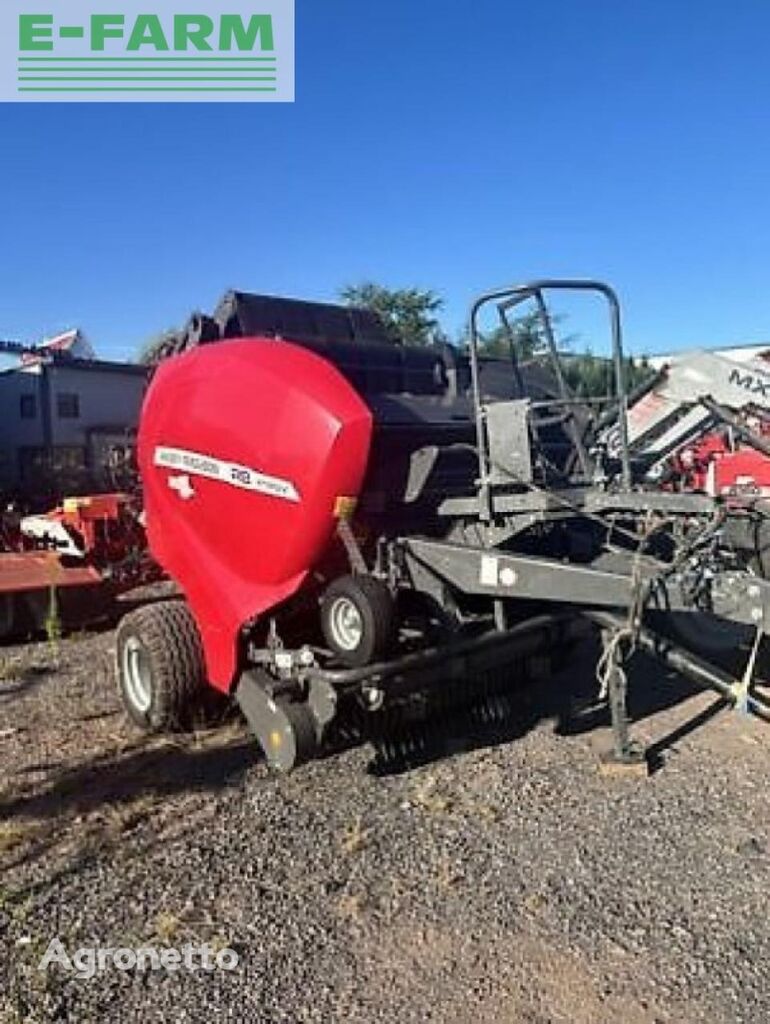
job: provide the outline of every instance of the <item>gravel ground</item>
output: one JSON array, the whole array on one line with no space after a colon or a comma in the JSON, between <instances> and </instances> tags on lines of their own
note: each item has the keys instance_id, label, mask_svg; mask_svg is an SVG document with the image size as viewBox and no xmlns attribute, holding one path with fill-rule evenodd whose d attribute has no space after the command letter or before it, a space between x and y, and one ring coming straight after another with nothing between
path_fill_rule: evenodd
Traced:
<instances>
[{"instance_id":1,"label":"gravel ground","mask_svg":"<svg viewBox=\"0 0 770 1024\"><path fill-rule=\"evenodd\" d=\"M456 724L442 755L418 769L385 775L371 772L372 749L360 746L279 779L268 774L237 721L195 736L145 742L126 723L114 697L111 673L111 631L7 649L0 657L0 1021L121 1021L398 1022L641 1024L768 1022L770 935L765 898L770 880L769 735L757 722L714 710L714 696L694 693L647 662L634 672L636 733L659 744L660 768L648 779L607 777L597 770L597 753L608 740L604 721L580 702L591 687L590 643L563 674L516 694L502 724ZM231 972L106 972L84 981L57 966L40 972L36 963L54 936L71 952L80 947L202 944L235 949L241 961Z\"/></svg>"}]
</instances>

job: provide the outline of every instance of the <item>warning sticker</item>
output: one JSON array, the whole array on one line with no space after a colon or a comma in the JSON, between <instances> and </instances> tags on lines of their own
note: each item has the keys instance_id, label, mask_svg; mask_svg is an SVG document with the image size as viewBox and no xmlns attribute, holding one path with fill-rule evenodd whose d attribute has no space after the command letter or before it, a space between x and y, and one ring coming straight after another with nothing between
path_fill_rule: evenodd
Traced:
<instances>
[{"instance_id":1,"label":"warning sticker","mask_svg":"<svg viewBox=\"0 0 770 1024\"><path fill-rule=\"evenodd\" d=\"M480 582L482 586L496 587L498 582L498 558L484 554L481 559L480 572Z\"/></svg>"},{"instance_id":2,"label":"warning sticker","mask_svg":"<svg viewBox=\"0 0 770 1024\"><path fill-rule=\"evenodd\" d=\"M300 501L300 495L292 482L262 473L254 469L238 464L188 450L166 447L156 447L154 454L154 465L218 481L225 484L245 490L256 492L296 503Z\"/></svg>"}]
</instances>

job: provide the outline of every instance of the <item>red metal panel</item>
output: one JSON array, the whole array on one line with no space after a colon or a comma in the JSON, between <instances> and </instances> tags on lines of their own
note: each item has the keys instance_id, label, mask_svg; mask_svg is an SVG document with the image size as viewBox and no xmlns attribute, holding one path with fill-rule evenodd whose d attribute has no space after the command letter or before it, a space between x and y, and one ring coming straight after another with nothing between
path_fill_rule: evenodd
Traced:
<instances>
[{"instance_id":1,"label":"red metal panel","mask_svg":"<svg viewBox=\"0 0 770 1024\"><path fill-rule=\"evenodd\" d=\"M732 496L739 497L770 497L770 458L752 448L743 448L716 458L713 477L714 493L718 496L728 497Z\"/></svg>"},{"instance_id":2,"label":"red metal panel","mask_svg":"<svg viewBox=\"0 0 770 1024\"><path fill-rule=\"evenodd\" d=\"M202 633L210 681L224 691L233 684L237 670L239 633L245 623L287 599L297 590L325 550L334 527L334 507L338 496L358 496L367 462L373 422L366 404L334 366L314 353L286 342L251 338L203 346L160 365L146 396L140 424L138 454L144 489L147 532L152 554L185 591Z\"/></svg>"},{"instance_id":3,"label":"red metal panel","mask_svg":"<svg viewBox=\"0 0 770 1024\"><path fill-rule=\"evenodd\" d=\"M102 578L98 571L90 566L63 566L58 556L53 552L0 553L0 593L19 592L43 589L79 586L93 586L102 584Z\"/></svg>"}]
</instances>

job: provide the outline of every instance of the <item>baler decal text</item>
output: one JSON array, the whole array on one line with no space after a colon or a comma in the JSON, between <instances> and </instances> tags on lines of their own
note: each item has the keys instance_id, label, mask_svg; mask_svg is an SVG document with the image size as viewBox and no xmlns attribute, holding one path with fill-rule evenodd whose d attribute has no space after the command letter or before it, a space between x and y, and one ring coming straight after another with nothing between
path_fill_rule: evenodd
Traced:
<instances>
[{"instance_id":1,"label":"baler decal text","mask_svg":"<svg viewBox=\"0 0 770 1024\"><path fill-rule=\"evenodd\" d=\"M248 467L184 449L164 447L156 447L154 454L154 465L214 480L245 490L256 492L296 503L300 501L300 495L292 482L268 475Z\"/></svg>"}]
</instances>

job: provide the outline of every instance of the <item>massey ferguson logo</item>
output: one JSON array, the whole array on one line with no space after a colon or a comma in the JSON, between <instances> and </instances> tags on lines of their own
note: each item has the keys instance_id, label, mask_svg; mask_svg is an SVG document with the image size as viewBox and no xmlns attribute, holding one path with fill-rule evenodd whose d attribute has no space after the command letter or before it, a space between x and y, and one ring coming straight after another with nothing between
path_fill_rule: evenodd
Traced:
<instances>
[{"instance_id":1,"label":"massey ferguson logo","mask_svg":"<svg viewBox=\"0 0 770 1024\"><path fill-rule=\"evenodd\" d=\"M156 447L152 460L156 466L177 471L176 475L167 477L167 485L186 501L196 496L196 490L191 478L202 477L237 488L296 503L301 500L295 485L290 481L266 474L255 469L192 451L168 447Z\"/></svg>"},{"instance_id":2,"label":"massey ferguson logo","mask_svg":"<svg viewBox=\"0 0 770 1024\"><path fill-rule=\"evenodd\" d=\"M738 369L734 369L730 372L729 379L730 383L743 388L751 394L759 397L764 400L770 399L770 377L763 379L749 372L741 373Z\"/></svg>"}]
</instances>

